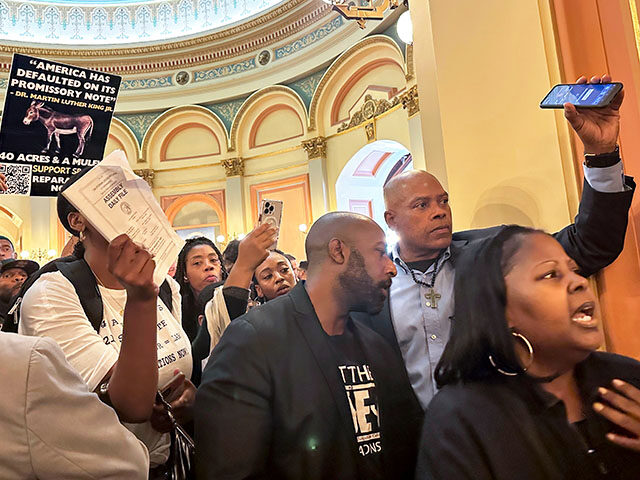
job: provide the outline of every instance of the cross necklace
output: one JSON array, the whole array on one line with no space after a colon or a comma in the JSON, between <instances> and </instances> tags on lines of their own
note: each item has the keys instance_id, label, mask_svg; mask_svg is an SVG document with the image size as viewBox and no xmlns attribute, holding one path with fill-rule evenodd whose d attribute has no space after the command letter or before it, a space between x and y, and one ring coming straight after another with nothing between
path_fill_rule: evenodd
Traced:
<instances>
[{"instance_id":1,"label":"cross necklace","mask_svg":"<svg viewBox=\"0 0 640 480\"><path fill-rule=\"evenodd\" d=\"M424 295L426 300L426 306L434 309L438 309L438 301L441 297L441 295L435 291L434 287L436 278L442 264L440 261L444 256L442 252L436 259L434 266L433 273L431 279L428 283L418 279L414 273L413 269L409 268L413 281L417 284L425 287L430 290Z\"/></svg>"}]
</instances>

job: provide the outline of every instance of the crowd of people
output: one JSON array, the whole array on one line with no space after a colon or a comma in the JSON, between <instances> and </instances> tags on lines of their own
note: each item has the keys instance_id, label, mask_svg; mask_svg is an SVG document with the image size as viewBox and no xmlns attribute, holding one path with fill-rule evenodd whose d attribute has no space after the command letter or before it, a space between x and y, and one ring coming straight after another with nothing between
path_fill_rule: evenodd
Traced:
<instances>
[{"instance_id":1,"label":"crowd of people","mask_svg":"<svg viewBox=\"0 0 640 480\"><path fill-rule=\"evenodd\" d=\"M401 173L384 185L385 221L400 241L388 251L383 229L368 217L350 212L330 212L317 219L305 237L305 261L271 247L279 234L269 223L258 226L243 239L230 241L222 253L208 237L188 238L176 261L175 269L160 286L153 283L154 257L124 234L109 242L61 193L57 201L59 221L76 240L73 252L42 267L30 260L17 260L11 239L0 236L0 362L7 387L0 394L0 478L201 479L432 479L437 480L640 479L640 362L600 350L604 339L597 302L586 278L612 263L622 250L635 183L625 175L617 146L622 91L610 106L595 112L565 105L565 116L585 148L583 193L576 221L553 235L528 227L509 225L453 233L449 195L434 175L418 170ZM181 470L176 467L184 453L179 439L194 437L194 463ZM612 81L606 76L590 78L593 83ZM84 174L87 170L70 179L63 191Z\"/></svg>"}]
</instances>

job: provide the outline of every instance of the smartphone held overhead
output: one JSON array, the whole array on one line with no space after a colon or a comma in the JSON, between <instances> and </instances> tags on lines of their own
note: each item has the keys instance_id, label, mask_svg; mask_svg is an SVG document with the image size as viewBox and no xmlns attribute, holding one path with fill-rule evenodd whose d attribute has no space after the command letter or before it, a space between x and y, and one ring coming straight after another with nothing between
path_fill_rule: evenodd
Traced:
<instances>
[{"instance_id":1,"label":"smartphone held overhead","mask_svg":"<svg viewBox=\"0 0 640 480\"><path fill-rule=\"evenodd\" d=\"M622 89L624 84L617 82L609 83L559 84L553 87L540 104L540 108L563 108L565 103L570 103L580 108L600 108L608 106L611 102Z\"/></svg>"},{"instance_id":2,"label":"smartphone held overhead","mask_svg":"<svg viewBox=\"0 0 640 480\"><path fill-rule=\"evenodd\" d=\"M270 224L277 232L275 242L268 249L273 250L277 248L277 243L282 216L283 206L283 202L278 200L273 200L263 199L261 203L261 208L258 221L259 225L265 224Z\"/></svg>"}]
</instances>

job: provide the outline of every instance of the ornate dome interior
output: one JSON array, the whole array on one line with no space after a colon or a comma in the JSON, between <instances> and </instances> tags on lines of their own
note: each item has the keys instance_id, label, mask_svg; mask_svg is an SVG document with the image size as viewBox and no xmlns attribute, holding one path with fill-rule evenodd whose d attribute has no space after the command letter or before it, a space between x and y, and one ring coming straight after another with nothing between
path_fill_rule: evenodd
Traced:
<instances>
[{"instance_id":1,"label":"ornate dome interior","mask_svg":"<svg viewBox=\"0 0 640 480\"><path fill-rule=\"evenodd\" d=\"M117 0L104 1L96 0L62 0L46 1L42 0L20 1L5 0L0 3L0 41L23 42L38 44L51 44L75 46L84 45L98 46L165 42L209 33L253 18L284 2L280 0L159 0L155 1Z\"/></svg>"},{"instance_id":2,"label":"ornate dome interior","mask_svg":"<svg viewBox=\"0 0 640 480\"><path fill-rule=\"evenodd\" d=\"M409 0L409 12L401 0L379 20L367 20L363 28L322 0L51 0L0 0L0 95L5 91L13 54L18 53L98 70L123 77L104 153L122 149L134 170L147 180L174 229L183 237L204 233L221 246L253 229L263 198L285 202L279 247L303 260L306 228L325 212L341 209L369 215L385 229L382 186L394 175L411 168L426 169L438 177L451 196L457 230L515 223L556 231L570 223L577 210L582 182L582 158L563 117L540 109L539 102L554 84L571 82L583 74L611 73L626 85L620 145L627 173L640 175L640 118L637 88L640 69L640 0L597 2L562 0L506 2L502 0ZM7 195L0 206L0 235L7 235L28 257L47 261L49 251L59 254L69 238L57 220L54 198ZM638 242L629 242L632 269L611 275L611 284L626 288L632 277L640 286ZM35 124L30 132L39 143L46 129ZM622 302L611 298L607 305L612 312ZM640 218L636 212L630 224L640 230ZM405 29L412 19L412 34Z\"/></svg>"}]
</instances>

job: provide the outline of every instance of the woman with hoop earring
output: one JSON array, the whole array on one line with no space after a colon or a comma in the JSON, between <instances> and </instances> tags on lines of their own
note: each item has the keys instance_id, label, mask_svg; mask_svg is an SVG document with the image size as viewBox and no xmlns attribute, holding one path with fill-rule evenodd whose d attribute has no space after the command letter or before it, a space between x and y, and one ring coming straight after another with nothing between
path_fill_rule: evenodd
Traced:
<instances>
[{"instance_id":1,"label":"woman with hoop earring","mask_svg":"<svg viewBox=\"0 0 640 480\"><path fill-rule=\"evenodd\" d=\"M426 410L417 473L417 479L470 480L640 479L640 363L630 358L597 351L603 341L596 299L585 278L579 275L577 266L553 237L541 231L515 226L506 226L494 237L484 240L458 260L455 285L456 307L450 338L434 374L440 390Z\"/></svg>"}]
</instances>

